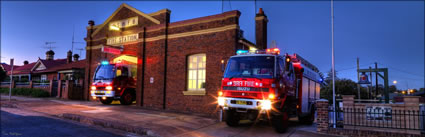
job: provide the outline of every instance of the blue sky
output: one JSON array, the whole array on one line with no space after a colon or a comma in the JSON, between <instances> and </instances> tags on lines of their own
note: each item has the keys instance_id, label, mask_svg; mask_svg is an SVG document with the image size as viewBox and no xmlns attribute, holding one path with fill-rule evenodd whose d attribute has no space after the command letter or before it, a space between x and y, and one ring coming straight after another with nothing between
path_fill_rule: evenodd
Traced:
<instances>
[{"instance_id":1,"label":"blue sky","mask_svg":"<svg viewBox=\"0 0 425 137\"><path fill-rule=\"evenodd\" d=\"M356 56L360 58L360 64L362 68L375 67L372 63L377 62L379 67L388 67L390 81L397 80L399 88L415 88L424 87L424 1L410 1L406 2L396 1L335 1L335 48L336 68L339 77L355 79ZM43 48L46 41L54 41L55 58L65 58L66 51L70 50L73 27L75 31L75 41L84 42L88 20L93 20L99 25L108 18L119 6L123 2L114 2L110 1L102 2L97 1L91 2L80 1L66 2L39 2L35 1L23 2L1 1L1 62L7 62L12 57L16 59L16 64L21 64L25 60L33 62L39 58L45 58L44 52L48 50ZM268 29L268 44L274 39L283 52L297 53L316 65L324 74L331 69L331 36L330 13L330 2L320 1L316 2L308 1L257 1L257 8L263 8L269 20ZM166 8L171 10L171 22L222 13L221 1L188 1L184 2L172 1L138 1L136 2L124 2L147 14ZM254 1L224 1L224 11L235 10L241 11L240 24L246 38L255 43L254 8ZM85 44L75 44L74 53L79 53L78 48L84 48ZM85 58L85 50L81 54Z\"/></svg>"}]
</instances>

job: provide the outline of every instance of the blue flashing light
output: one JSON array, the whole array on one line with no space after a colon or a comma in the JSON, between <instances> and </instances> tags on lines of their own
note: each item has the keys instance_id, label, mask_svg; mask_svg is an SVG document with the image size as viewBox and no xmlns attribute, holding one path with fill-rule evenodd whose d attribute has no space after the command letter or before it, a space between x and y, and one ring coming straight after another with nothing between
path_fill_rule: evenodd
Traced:
<instances>
[{"instance_id":1,"label":"blue flashing light","mask_svg":"<svg viewBox=\"0 0 425 137\"><path fill-rule=\"evenodd\" d=\"M320 77L319 82L321 82L322 84L323 80L322 77L321 79Z\"/></svg>"},{"instance_id":2,"label":"blue flashing light","mask_svg":"<svg viewBox=\"0 0 425 137\"><path fill-rule=\"evenodd\" d=\"M236 52L239 56L239 54L248 53L250 51L246 50L239 50Z\"/></svg>"},{"instance_id":3,"label":"blue flashing light","mask_svg":"<svg viewBox=\"0 0 425 137\"><path fill-rule=\"evenodd\" d=\"M101 64L104 65L108 65L110 63L107 61L102 61Z\"/></svg>"}]
</instances>

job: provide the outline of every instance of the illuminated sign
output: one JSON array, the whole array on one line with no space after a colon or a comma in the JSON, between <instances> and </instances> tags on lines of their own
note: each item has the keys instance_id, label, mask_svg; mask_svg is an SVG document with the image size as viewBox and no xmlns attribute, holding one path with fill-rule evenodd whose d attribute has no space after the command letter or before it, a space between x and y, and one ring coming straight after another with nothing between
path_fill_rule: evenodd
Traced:
<instances>
[{"instance_id":1,"label":"illuminated sign","mask_svg":"<svg viewBox=\"0 0 425 137\"><path fill-rule=\"evenodd\" d=\"M121 20L115 21L109 23L109 27L110 29L112 25L113 26L114 26L120 28L130 27L133 26L138 25L138 18L137 16L135 17L129 18ZM112 27L112 29L113 28L115 27Z\"/></svg>"},{"instance_id":2,"label":"illuminated sign","mask_svg":"<svg viewBox=\"0 0 425 137\"><path fill-rule=\"evenodd\" d=\"M121 52L122 50L118 48L109 47L107 46L103 46L102 48L102 52L107 53L115 54L116 55L121 54Z\"/></svg>"},{"instance_id":3,"label":"illuminated sign","mask_svg":"<svg viewBox=\"0 0 425 137\"><path fill-rule=\"evenodd\" d=\"M138 40L138 36L140 35L136 34L131 34L129 35L120 36L116 37L108 38L107 41L107 45L114 45L128 42L132 42Z\"/></svg>"}]
</instances>

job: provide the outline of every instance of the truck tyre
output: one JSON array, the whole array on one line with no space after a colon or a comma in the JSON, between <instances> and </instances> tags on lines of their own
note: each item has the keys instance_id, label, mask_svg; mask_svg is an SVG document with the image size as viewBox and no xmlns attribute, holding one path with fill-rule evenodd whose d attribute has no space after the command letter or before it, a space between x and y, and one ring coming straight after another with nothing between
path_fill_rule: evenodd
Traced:
<instances>
[{"instance_id":1,"label":"truck tyre","mask_svg":"<svg viewBox=\"0 0 425 137\"><path fill-rule=\"evenodd\" d=\"M231 127L238 126L239 124L240 118L238 116L236 111L232 110L225 110L225 120L227 125Z\"/></svg>"},{"instance_id":2,"label":"truck tyre","mask_svg":"<svg viewBox=\"0 0 425 137\"><path fill-rule=\"evenodd\" d=\"M113 98L108 98L104 100L100 98L101 103L107 105L111 104L113 100L111 99Z\"/></svg>"},{"instance_id":3,"label":"truck tyre","mask_svg":"<svg viewBox=\"0 0 425 137\"><path fill-rule=\"evenodd\" d=\"M288 112L282 112L282 114L278 115L276 115L272 116L272 124L275 129L276 132L281 133L285 133L287 131L289 123L289 119Z\"/></svg>"},{"instance_id":4,"label":"truck tyre","mask_svg":"<svg viewBox=\"0 0 425 137\"><path fill-rule=\"evenodd\" d=\"M127 92L122 93L124 94L120 97L120 103L123 105L131 105L133 101L133 97L134 98L132 94L131 93L126 91Z\"/></svg>"}]
</instances>

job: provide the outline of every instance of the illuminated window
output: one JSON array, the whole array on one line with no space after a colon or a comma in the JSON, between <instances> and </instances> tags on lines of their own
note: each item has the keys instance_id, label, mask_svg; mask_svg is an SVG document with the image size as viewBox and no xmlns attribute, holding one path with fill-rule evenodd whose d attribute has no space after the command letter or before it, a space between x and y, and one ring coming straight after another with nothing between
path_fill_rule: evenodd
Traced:
<instances>
[{"instance_id":1,"label":"illuminated window","mask_svg":"<svg viewBox=\"0 0 425 137\"><path fill-rule=\"evenodd\" d=\"M188 57L188 79L187 83L188 90L205 90L205 81L206 69L205 71L206 65L206 55L204 54L196 54Z\"/></svg>"},{"instance_id":2,"label":"illuminated window","mask_svg":"<svg viewBox=\"0 0 425 137\"><path fill-rule=\"evenodd\" d=\"M47 81L47 75L41 75L41 81Z\"/></svg>"}]
</instances>

